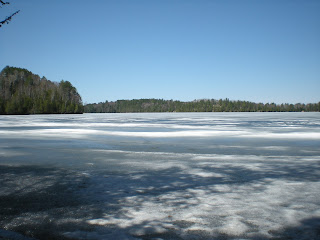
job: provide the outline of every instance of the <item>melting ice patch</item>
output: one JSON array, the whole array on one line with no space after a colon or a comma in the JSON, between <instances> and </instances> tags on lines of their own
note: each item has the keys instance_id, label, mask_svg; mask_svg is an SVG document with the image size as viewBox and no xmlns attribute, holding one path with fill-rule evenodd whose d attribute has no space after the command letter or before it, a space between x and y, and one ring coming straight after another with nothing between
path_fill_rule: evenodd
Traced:
<instances>
[{"instance_id":1,"label":"melting ice patch","mask_svg":"<svg viewBox=\"0 0 320 240\"><path fill-rule=\"evenodd\" d=\"M316 113L221 113L173 114L92 114L76 115L4 116L0 117L0 228L18 232L27 237L43 238L44 235L74 239L266 239L278 238L303 239L317 239L320 222L320 180L320 115Z\"/></svg>"},{"instance_id":2,"label":"melting ice patch","mask_svg":"<svg viewBox=\"0 0 320 240\"><path fill-rule=\"evenodd\" d=\"M0 131L0 134L4 136L13 137L19 136L24 137L32 137L36 138L43 137L70 138L84 138L92 136L110 136L131 137L160 138L180 138L189 137L187 138L196 137L198 138L203 137L217 137L221 138L225 137L246 138L280 139L311 139L320 140L320 132L300 132L280 133L261 131L262 132L255 131L235 130L231 131L223 130L197 130L181 131L157 132L129 131L109 131L105 130L85 129L72 129L65 128L61 129L51 129L23 130L23 136L21 136L21 130L4 130Z\"/></svg>"}]
</instances>

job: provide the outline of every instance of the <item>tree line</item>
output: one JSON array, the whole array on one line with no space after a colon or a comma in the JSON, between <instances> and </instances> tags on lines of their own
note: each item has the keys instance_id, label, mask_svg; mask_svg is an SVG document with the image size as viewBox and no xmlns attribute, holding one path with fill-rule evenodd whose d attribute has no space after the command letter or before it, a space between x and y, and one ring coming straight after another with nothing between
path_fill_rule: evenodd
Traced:
<instances>
[{"instance_id":1,"label":"tree line","mask_svg":"<svg viewBox=\"0 0 320 240\"><path fill-rule=\"evenodd\" d=\"M103 102L84 105L84 112L89 113L118 113L141 112L299 112L320 111L320 103L301 104L303 103L292 104L284 103L286 104L265 103L257 103L246 101L232 101L227 98L218 100L212 99L208 99L196 100L188 102L158 99L144 99L124 100L120 100L113 102Z\"/></svg>"},{"instance_id":2,"label":"tree line","mask_svg":"<svg viewBox=\"0 0 320 240\"><path fill-rule=\"evenodd\" d=\"M0 73L0 114L30 114L53 113L57 114L64 113L117 113L140 112L300 112L304 111L306 112L315 111L320 112L320 103L313 103L305 104L301 103L293 104L257 103L246 101L232 101L228 99L204 99L187 102L174 100L152 99L119 100L112 102L107 101L103 102L83 105L81 97L74 86L69 81L53 82L48 80L44 77L39 76L25 69L6 66Z\"/></svg>"},{"instance_id":3,"label":"tree line","mask_svg":"<svg viewBox=\"0 0 320 240\"><path fill-rule=\"evenodd\" d=\"M54 114L69 113L83 113L84 108L83 106L81 97L74 86L68 81L62 81L59 83L48 80L44 77L41 77L25 69L7 66L0 72L0 114L40 114L44 113L48 114L56 113Z\"/></svg>"}]
</instances>

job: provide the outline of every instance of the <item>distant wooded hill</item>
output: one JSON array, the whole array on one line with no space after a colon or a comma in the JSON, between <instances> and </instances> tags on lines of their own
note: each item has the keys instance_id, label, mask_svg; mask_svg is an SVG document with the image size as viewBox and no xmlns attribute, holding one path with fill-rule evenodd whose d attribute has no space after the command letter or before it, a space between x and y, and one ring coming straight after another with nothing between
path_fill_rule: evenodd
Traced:
<instances>
[{"instance_id":1,"label":"distant wooded hill","mask_svg":"<svg viewBox=\"0 0 320 240\"><path fill-rule=\"evenodd\" d=\"M139 112L290 112L313 111L320 111L320 103L308 104L281 104L269 103L265 104L261 103L256 103L245 101L231 101L228 99L222 99L218 100L212 99L197 100L188 102L158 99L138 99L134 100L120 100L113 102L104 102L85 105L84 110L87 113L116 113Z\"/></svg>"},{"instance_id":2,"label":"distant wooded hill","mask_svg":"<svg viewBox=\"0 0 320 240\"><path fill-rule=\"evenodd\" d=\"M7 66L0 72L0 114L21 114L64 113L83 113L83 106L81 98L76 89L69 81L62 81L59 83L50 81L43 77L42 78L25 69Z\"/></svg>"},{"instance_id":3,"label":"distant wooded hill","mask_svg":"<svg viewBox=\"0 0 320 240\"><path fill-rule=\"evenodd\" d=\"M320 103L301 104L301 103L294 104L256 103L245 101L231 101L228 99L222 99L218 100L212 99L205 99L188 102L158 99L146 99L120 100L113 102L103 102L83 105L81 98L76 89L69 81L53 82L48 80L44 77L40 77L25 69L6 66L0 73L0 114L14 114L69 113L116 113L139 112L290 112L313 111L320 112Z\"/></svg>"}]
</instances>

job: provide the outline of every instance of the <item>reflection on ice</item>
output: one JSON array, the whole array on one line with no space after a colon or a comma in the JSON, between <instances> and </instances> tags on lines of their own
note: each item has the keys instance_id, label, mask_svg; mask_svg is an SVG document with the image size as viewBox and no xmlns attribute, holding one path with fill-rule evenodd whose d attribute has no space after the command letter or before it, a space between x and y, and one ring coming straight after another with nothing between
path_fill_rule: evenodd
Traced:
<instances>
[{"instance_id":1,"label":"reflection on ice","mask_svg":"<svg viewBox=\"0 0 320 240\"><path fill-rule=\"evenodd\" d=\"M173 114L89 114L79 115L1 116L0 122L0 239L8 230L39 239L85 239L269 239L275 238L306 239L317 239L320 222L320 113L239 113Z\"/></svg>"}]
</instances>

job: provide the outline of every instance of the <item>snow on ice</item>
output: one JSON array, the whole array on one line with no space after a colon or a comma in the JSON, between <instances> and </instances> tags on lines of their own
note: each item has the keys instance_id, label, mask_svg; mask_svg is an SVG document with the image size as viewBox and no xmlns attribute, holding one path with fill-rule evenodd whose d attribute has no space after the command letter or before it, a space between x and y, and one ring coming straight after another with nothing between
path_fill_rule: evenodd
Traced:
<instances>
[{"instance_id":1,"label":"snow on ice","mask_svg":"<svg viewBox=\"0 0 320 240\"><path fill-rule=\"evenodd\" d=\"M319 239L320 217L320 114L316 113L161 113L155 114L99 114L65 115L1 116L0 121L0 230L0 238L7 234L38 239L89 239L270 239L279 238L302 239Z\"/></svg>"}]
</instances>

